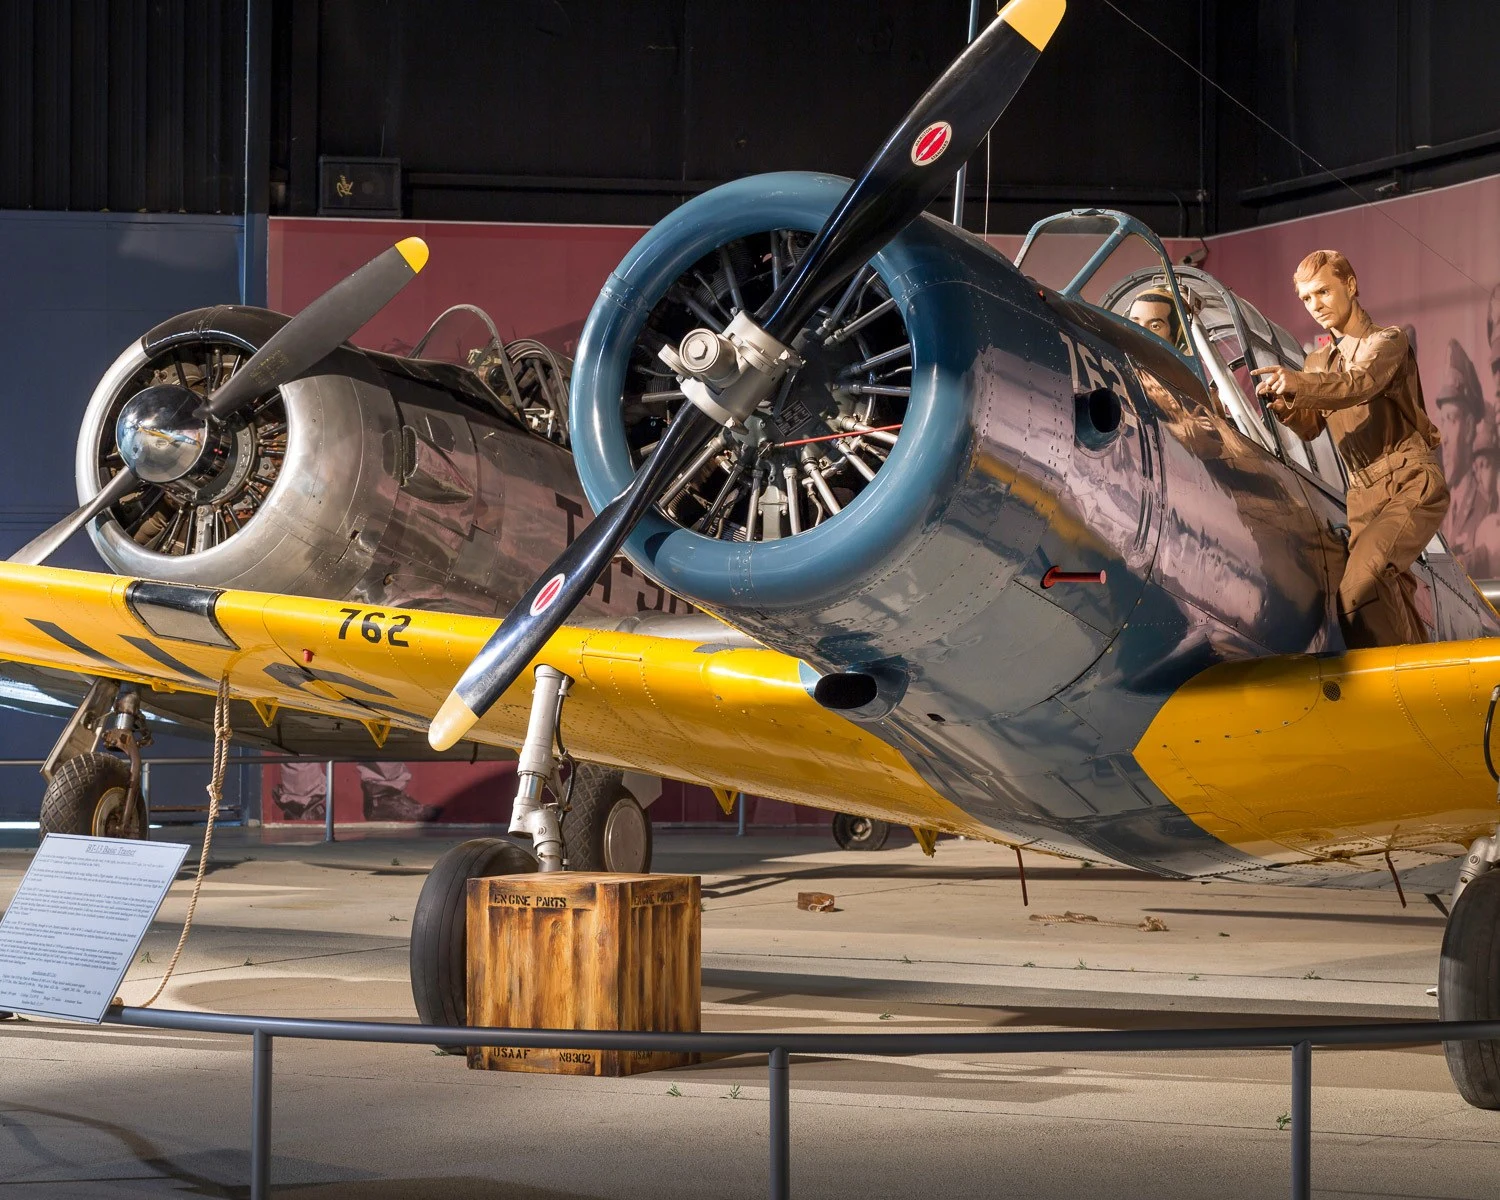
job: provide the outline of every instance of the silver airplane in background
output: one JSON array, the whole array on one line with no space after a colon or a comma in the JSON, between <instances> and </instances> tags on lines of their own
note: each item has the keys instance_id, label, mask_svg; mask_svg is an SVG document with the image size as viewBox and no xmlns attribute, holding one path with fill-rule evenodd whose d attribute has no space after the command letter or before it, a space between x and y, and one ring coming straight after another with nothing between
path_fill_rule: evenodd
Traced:
<instances>
[{"instance_id":1,"label":"silver airplane in background","mask_svg":"<svg viewBox=\"0 0 1500 1200\"><path fill-rule=\"evenodd\" d=\"M349 601L352 611L434 608L479 615L502 613L591 518L568 448L567 402L571 361L530 338L505 343L485 312L468 304L444 311L406 357L343 344L310 369L211 424L215 444L205 448L179 434L180 417L218 393L289 320L259 307L221 306L185 312L156 326L124 350L100 380L86 408L75 452L80 509L12 556L12 562L40 564L82 527L109 568L122 575L206 589L247 588ZM147 737L146 715L192 734L212 732L213 699L193 692L156 691L9 662L2 671L19 685L5 704L55 714L77 706L44 771L43 833L68 809L69 832L128 833L140 818L138 748ZM367 722L325 718L288 708L260 711L238 704L231 709L236 742L311 756L388 760L514 758L509 751L469 746L456 754L436 755L423 738L392 724L379 691L366 688ZM639 871L650 866L649 805L660 793L659 779L584 766L577 781L575 841L589 840L596 866ZM605 573L584 604L586 618L611 628L700 633L708 620L620 560ZM308 689L349 684L345 677L306 663L286 666L287 684ZM126 753L137 768L125 783L126 760L98 752L102 741ZM52 792L84 789L89 795L68 797L65 805Z\"/></svg>"}]
</instances>

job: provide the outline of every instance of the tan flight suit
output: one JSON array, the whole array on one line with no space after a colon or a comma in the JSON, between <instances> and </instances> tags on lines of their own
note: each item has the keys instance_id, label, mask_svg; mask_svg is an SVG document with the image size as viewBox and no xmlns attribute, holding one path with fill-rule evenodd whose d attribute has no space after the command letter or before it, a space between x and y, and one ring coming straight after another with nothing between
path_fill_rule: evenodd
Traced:
<instances>
[{"instance_id":1,"label":"tan flight suit","mask_svg":"<svg viewBox=\"0 0 1500 1200\"><path fill-rule=\"evenodd\" d=\"M1348 563L1338 590L1339 611L1346 642L1351 648L1426 642L1426 632L1415 606L1416 581L1409 570L1438 529L1450 504L1449 490L1435 449L1440 436L1425 412L1415 356L1400 328L1376 326L1361 308L1340 340L1309 355L1282 421L1305 440L1312 441L1327 426L1350 476L1346 500L1350 535Z\"/></svg>"}]
</instances>

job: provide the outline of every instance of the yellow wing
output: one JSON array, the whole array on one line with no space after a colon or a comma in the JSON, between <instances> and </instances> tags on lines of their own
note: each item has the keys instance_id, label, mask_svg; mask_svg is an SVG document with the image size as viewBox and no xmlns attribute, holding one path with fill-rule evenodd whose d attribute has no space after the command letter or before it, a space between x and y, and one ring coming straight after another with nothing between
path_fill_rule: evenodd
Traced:
<instances>
[{"instance_id":1,"label":"yellow wing","mask_svg":"<svg viewBox=\"0 0 1500 1200\"><path fill-rule=\"evenodd\" d=\"M1460 853L1474 838L1491 834L1500 815L1495 783L1484 766L1484 723L1491 690L1500 680L1500 639L1485 639L1351 651L1335 657L1289 656L1225 664L1206 670L1169 698L1135 748L1136 759L1157 786L1205 831L1258 857L1284 862L1423 848Z\"/></svg>"},{"instance_id":2,"label":"yellow wing","mask_svg":"<svg viewBox=\"0 0 1500 1200\"><path fill-rule=\"evenodd\" d=\"M222 591L50 568L0 564L0 658L90 675L132 680L160 690L212 693L227 674L233 697L253 703L262 714L286 707L363 721L377 737L387 725L421 731L470 660L497 626L495 620L230 590ZM564 710L563 739L577 757L681 780L972 836L997 836L930 788L890 746L813 702L798 661L770 650L722 647L680 640L564 627L538 657L576 680ZM477 741L515 747L523 738L532 693L529 675L504 695L473 733Z\"/></svg>"}]
</instances>

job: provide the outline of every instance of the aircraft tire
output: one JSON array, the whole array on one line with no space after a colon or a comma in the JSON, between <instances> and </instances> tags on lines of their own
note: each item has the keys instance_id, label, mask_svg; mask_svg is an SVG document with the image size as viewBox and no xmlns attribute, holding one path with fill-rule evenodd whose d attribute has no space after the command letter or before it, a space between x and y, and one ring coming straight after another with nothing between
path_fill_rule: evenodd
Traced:
<instances>
[{"instance_id":1,"label":"aircraft tire","mask_svg":"<svg viewBox=\"0 0 1500 1200\"><path fill-rule=\"evenodd\" d=\"M581 763L575 767L576 773L567 811L562 822L565 858L568 870L630 873L650 873L653 841L650 815L624 786L622 771L597 765Z\"/></svg>"},{"instance_id":2,"label":"aircraft tire","mask_svg":"<svg viewBox=\"0 0 1500 1200\"><path fill-rule=\"evenodd\" d=\"M52 833L144 839L147 835L144 807L138 796L127 814L125 809L130 780L130 767L124 760L99 752L86 752L66 760L54 772L44 791L39 816L39 838Z\"/></svg>"},{"instance_id":3,"label":"aircraft tire","mask_svg":"<svg viewBox=\"0 0 1500 1200\"><path fill-rule=\"evenodd\" d=\"M883 848L889 836L891 827L889 823L875 819L839 813L834 815L832 822L833 837L842 850L876 851Z\"/></svg>"},{"instance_id":4,"label":"aircraft tire","mask_svg":"<svg viewBox=\"0 0 1500 1200\"><path fill-rule=\"evenodd\" d=\"M452 847L438 859L424 883L413 914L409 955L409 966L413 997L420 1022L431 1025L467 1025L467 935L466 884L472 878L535 872L538 864L530 850L515 842L499 838L477 838ZM449 1053L463 1054L464 1047L442 1046Z\"/></svg>"},{"instance_id":5,"label":"aircraft tire","mask_svg":"<svg viewBox=\"0 0 1500 1200\"><path fill-rule=\"evenodd\" d=\"M1492 870L1480 875L1464 889L1449 918L1442 945L1438 984L1439 1016L1444 1021L1491 1021L1500 1019L1500 870ZM1500 1109L1500 1040L1444 1042L1445 1059L1457 1090L1468 1103L1482 1109Z\"/></svg>"}]
</instances>

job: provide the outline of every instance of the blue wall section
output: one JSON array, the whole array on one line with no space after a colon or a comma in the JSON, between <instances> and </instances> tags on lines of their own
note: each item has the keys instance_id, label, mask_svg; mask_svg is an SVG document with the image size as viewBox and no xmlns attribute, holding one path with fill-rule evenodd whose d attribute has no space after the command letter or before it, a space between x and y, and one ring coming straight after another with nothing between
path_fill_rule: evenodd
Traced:
<instances>
[{"instance_id":1,"label":"blue wall section","mask_svg":"<svg viewBox=\"0 0 1500 1200\"><path fill-rule=\"evenodd\" d=\"M242 302L243 217L0 211L0 402L5 432L0 441L0 556L8 555L77 506L73 463L77 431L85 406L101 374L128 344L167 316L203 305ZM44 757L61 731L61 719L0 710L0 758ZM35 819L43 784L33 767L0 769L0 819ZM170 776L177 803L200 803L207 770L183 768L163 771L157 792ZM98 570L103 568L85 534L79 534L51 560L51 565ZM206 742L159 738L150 755L206 755ZM250 281L265 288L264 229L251 239Z\"/></svg>"}]
</instances>

